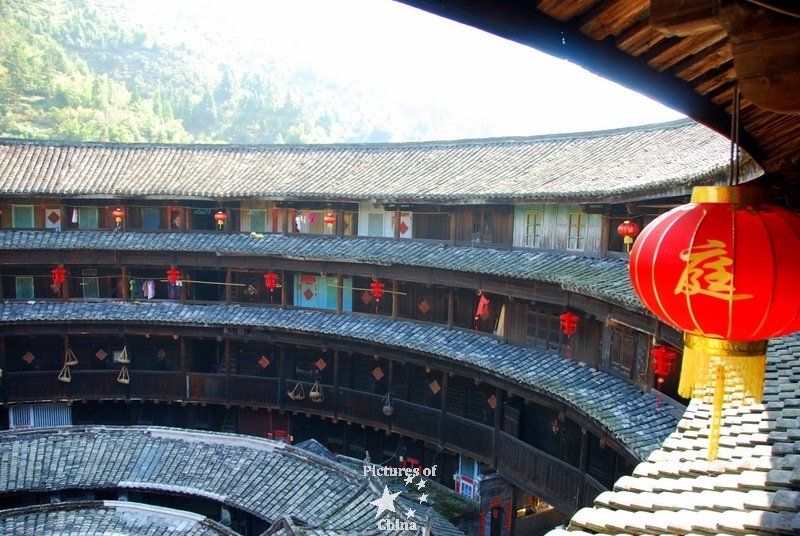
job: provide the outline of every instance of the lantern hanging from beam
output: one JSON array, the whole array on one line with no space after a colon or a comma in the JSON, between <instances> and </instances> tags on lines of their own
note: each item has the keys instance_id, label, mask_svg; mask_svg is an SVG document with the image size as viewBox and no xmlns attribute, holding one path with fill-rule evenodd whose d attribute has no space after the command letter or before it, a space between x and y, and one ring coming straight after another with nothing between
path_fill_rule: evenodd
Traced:
<instances>
[{"instance_id":1,"label":"lantern hanging from beam","mask_svg":"<svg viewBox=\"0 0 800 536\"><path fill-rule=\"evenodd\" d=\"M53 285L61 285L65 280L66 269L61 266L59 266L50 271L53 275Z\"/></svg>"},{"instance_id":2,"label":"lantern hanging from beam","mask_svg":"<svg viewBox=\"0 0 800 536\"><path fill-rule=\"evenodd\" d=\"M124 210L118 207L112 211L112 215L114 218L115 222L118 228L120 226L125 214Z\"/></svg>"},{"instance_id":3,"label":"lantern hanging from beam","mask_svg":"<svg viewBox=\"0 0 800 536\"><path fill-rule=\"evenodd\" d=\"M219 210L214 216L214 218L218 226L219 230L222 230L227 219L227 214L223 211Z\"/></svg>"},{"instance_id":4,"label":"lantern hanging from beam","mask_svg":"<svg viewBox=\"0 0 800 536\"><path fill-rule=\"evenodd\" d=\"M570 311L568 311L559 316L560 320L560 325L563 333L569 336L573 335L577 329L577 324L579 317Z\"/></svg>"},{"instance_id":5,"label":"lantern hanging from beam","mask_svg":"<svg viewBox=\"0 0 800 536\"><path fill-rule=\"evenodd\" d=\"M279 275L273 272L268 272L270 273L264 274L265 284L266 288L270 291L270 303L273 299L273 294L274 290L278 287L278 283Z\"/></svg>"},{"instance_id":6,"label":"lantern hanging from beam","mask_svg":"<svg viewBox=\"0 0 800 536\"><path fill-rule=\"evenodd\" d=\"M181 277L181 271L173 267L166 271L168 279L170 284L175 285L180 281Z\"/></svg>"},{"instance_id":7,"label":"lantern hanging from beam","mask_svg":"<svg viewBox=\"0 0 800 536\"><path fill-rule=\"evenodd\" d=\"M618 234L623 237L623 241L626 246L626 251L629 252L635 236L641 231L639 225L634 222L626 220L618 226L617 230Z\"/></svg>"},{"instance_id":8,"label":"lantern hanging from beam","mask_svg":"<svg viewBox=\"0 0 800 536\"><path fill-rule=\"evenodd\" d=\"M333 227L333 226L336 222L336 215L332 214L329 213L324 216L323 220L327 225L329 227Z\"/></svg>"},{"instance_id":9,"label":"lantern hanging from beam","mask_svg":"<svg viewBox=\"0 0 800 536\"><path fill-rule=\"evenodd\" d=\"M657 379L658 386L657 407L661 406L661 390L666 376L669 376L673 371L675 366L675 362L679 354L679 352L671 348L662 345L655 348L649 353L654 357L653 364L653 369Z\"/></svg>"},{"instance_id":10,"label":"lantern hanging from beam","mask_svg":"<svg viewBox=\"0 0 800 536\"><path fill-rule=\"evenodd\" d=\"M378 312L378 303L384 292L385 284L375 279L370 285L372 290L372 294L376 302L376 315Z\"/></svg>"},{"instance_id":11,"label":"lantern hanging from beam","mask_svg":"<svg viewBox=\"0 0 800 536\"><path fill-rule=\"evenodd\" d=\"M713 403L708 452L709 461L717 458L723 403L737 404L761 401L768 339L785 335L800 329L800 305L795 294L800 278L800 216L782 207L768 204L767 194L763 189L745 186L695 187L689 204L672 209L646 226L634 245L630 256L630 275L634 289L644 304L661 319L684 332L684 351L678 394L687 398L700 398Z\"/></svg>"}]
</instances>

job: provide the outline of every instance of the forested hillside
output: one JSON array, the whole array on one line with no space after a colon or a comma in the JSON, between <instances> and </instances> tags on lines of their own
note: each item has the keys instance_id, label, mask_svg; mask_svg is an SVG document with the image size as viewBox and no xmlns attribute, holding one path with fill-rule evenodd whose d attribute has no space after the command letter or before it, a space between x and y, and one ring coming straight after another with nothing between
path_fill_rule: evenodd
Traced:
<instances>
[{"instance_id":1,"label":"forested hillside","mask_svg":"<svg viewBox=\"0 0 800 536\"><path fill-rule=\"evenodd\" d=\"M358 109L336 110L327 97L338 90L333 82L321 79L305 65L294 71L279 71L277 66L264 61L248 69L222 63L213 64L199 51L184 45L161 45L150 28L121 16L120 0L0 0L0 137L92 141L174 143L290 143L390 141L391 135L372 124Z\"/></svg>"}]
</instances>

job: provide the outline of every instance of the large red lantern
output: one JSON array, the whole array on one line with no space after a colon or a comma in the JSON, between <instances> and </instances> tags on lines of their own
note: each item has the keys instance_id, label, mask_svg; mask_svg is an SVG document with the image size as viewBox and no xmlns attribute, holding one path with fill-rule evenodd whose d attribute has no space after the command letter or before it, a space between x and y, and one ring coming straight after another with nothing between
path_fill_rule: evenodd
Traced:
<instances>
[{"instance_id":1,"label":"large red lantern","mask_svg":"<svg viewBox=\"0 0 800 536\"><path fill-rule=\"evenodd\" d=\"M222 211L218 211L214 216L214 218L217 224L219 229L222 230L225 222L227 218L227 214L226 213Z\"/></svg>"},{"instance_id":2,"label":"large red lantern","mask_svg":"<svg viewBox=\"0 0 800 536\"><path fill-rule=\"evenodd\" d=\"M169 283L173 285L177 284L181 277L181 271L173 267L166 271Z\"/></svg>"},{"instance_id":3,"label":"large red lantern","mask_svg":"<svg viewBox=\"0 0 800 536\"><path fill-rule=\"evenodd\" d=\"M66 269L60 266L59 266L50 271L53 275L53 285L61 285L65 280Z\"/></svg>"},{"instance_id":4,"label":"large red lantern","mask_svg":"<svg viewBox=\"0 0 800 536\"><path fill-rule=\"evenodd\" d=\"M560 315L560 325L564 334L568 335L572 335L576 332L577 328L577 323L580 317L569 311L568 311Z\"/></svg>"},{"instance_id":5,"label":"large red lantern","mask_svg":"<svg viewBox=\"0 0 800 536\"><path fill-rule=\"evenodd\" d=\"M626 246L626 249L629 253L633 239L640 231L639 225L634 222L626 220L618 226L617 231L619 235L621 235Z\"/></svg>"},{"instance_id":6,"label":"large red lantern","mask_svg":"<svg viewBox=\"0 0 800 536\"><path fill-rule=\"evenodd\" d=\"M726 390L734 402L760 401L763 390L767 340L800 330L800 303L795 294L800 278L800 216L784 208L768 204L765 190L753 187L695 187L690 203L667 212L646 226L631 250L630 273L634 289L646 306L665 322L684 331L684 356L678 393L686 398L713 395L714 404L708 459L713 460L717 456L723 400Z\"/></svg>"},{"instance_id":7,"label":"large red lantern","mask_svg":"<svg viewBox=\"0 0 800 536\"><path fill-rule=\"evenodd\" d=\"M327 225L328 227L332 227L336 222L336 216L333 214L326 214L323 219L323 220Z\"/></svg>"},{"instance_id":8,"label":"large red lantern","mask_svg":"<svg viewBox=\"0 0 800 536\"><path fill-rule=\"evenodd\" d=\"M112 211L112 215L114 218L117 226L120 226L121 223L125 215L125 214L124 210L120 208L117 208Z\"/></svg>"}]
</instances>

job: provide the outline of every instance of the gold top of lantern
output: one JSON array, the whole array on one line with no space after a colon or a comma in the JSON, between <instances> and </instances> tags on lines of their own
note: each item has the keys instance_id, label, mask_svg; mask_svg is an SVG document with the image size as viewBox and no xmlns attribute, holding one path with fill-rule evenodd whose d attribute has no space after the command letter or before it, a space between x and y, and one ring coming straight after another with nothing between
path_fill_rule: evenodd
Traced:
<instances>
[{"instance_id":1,"label":"gold top of lantern","mask_svg":"<svg viewBox=\"0 0 800 536\"><path fill-rule=\"evenodd\" d=\"M772 191L766 188L751 186L698 186L693 188L691 199L691 203L730 203L740 205L765 204L774 202Z\"/></svg>"}]
</instances>

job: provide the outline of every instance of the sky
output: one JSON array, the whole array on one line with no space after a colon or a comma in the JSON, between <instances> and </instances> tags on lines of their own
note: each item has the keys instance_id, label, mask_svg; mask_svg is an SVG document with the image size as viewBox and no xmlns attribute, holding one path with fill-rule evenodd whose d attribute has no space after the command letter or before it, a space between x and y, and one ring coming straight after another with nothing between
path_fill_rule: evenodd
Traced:
<instances>
[{"instance_id":1,"label":"sky","mask_svg":"<svg viewBox=\"0 0 800 536\"><path fill-rule=\"evenodd\" d=\"M209 30L233 47L245 46L292 61L309 62L316 70L378 93L386 102L429 103L455 113L459 119L453 129L472 124L493 136L516 136L596 130L670 121L684 116L634 92L608 81L564 60L553 58L530 48L390 0L191 0L191 10ZM162 17L185 16L185 0L143 0L137 5L146 10L157 8ZM459 138L458 131L438 138Z\"/></svg>"}]
</instances>

